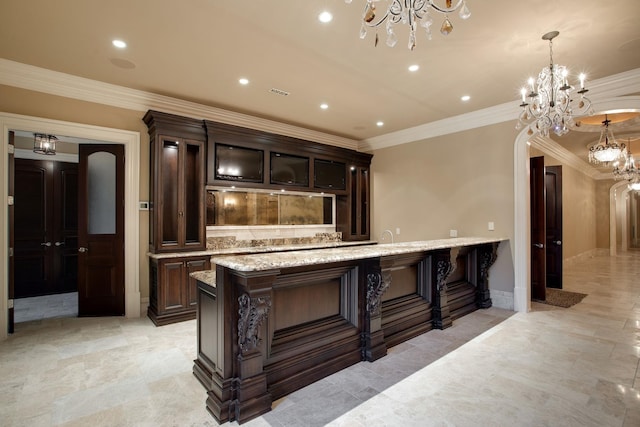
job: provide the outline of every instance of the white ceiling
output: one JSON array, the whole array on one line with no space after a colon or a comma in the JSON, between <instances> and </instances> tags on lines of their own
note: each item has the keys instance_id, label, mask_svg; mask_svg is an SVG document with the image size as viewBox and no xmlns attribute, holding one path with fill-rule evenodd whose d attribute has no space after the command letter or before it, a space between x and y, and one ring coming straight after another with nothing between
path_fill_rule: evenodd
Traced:
<instances>
[{"instance_id":1,"label":"white ceiling","mask_svg":"<svg viewBox=\"0 0 640 427\"><path fill-rule=\"evenodd\" d=\"M434 35L430 42L420 30L415 50L408 50L406 28L398 30L399 44L394 48L387 47L382 29L378 46L374 48L374 30L362 41L358 36L364 0L354 0L350 5L341 0L188 0L108 0L1 0L0 57L69 74L240 112L352 139L362 140L509 102L518 103L520 86L549 62L548 45L540 36L555 29L561 33L554 41L554 62L568 66L573 76L585 71L589 81L640 68L640 1L551 0L466 0L473 16L464 22L455 14L450 17L455 29L447 38L438 32L442 16L434 13ZM326 9L335 15L330 24L321 24L316 17ZM117 50L110 43L116 37L128 42L126 50ZM595 136L575 135L582 150ZM572 133L560 139L574 152ZM291 93L286 97L269 92L272 87ZM421 66L415 74L406 70L411 63ZM251 80L246 87L237 83L241 76ZM624 131L637 136L640 126ZM472 96L466 104L459 99L462 95ZM330 105L326 111L318 108L323 101ZM375 126L378 120L385 122L383 127Z\"/></svg>"}]
</instances>

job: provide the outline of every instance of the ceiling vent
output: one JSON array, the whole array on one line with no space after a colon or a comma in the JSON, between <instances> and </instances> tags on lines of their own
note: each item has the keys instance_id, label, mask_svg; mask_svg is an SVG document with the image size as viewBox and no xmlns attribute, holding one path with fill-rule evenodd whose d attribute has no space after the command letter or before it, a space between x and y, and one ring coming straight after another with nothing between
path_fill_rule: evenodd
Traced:
<instances>
[{"instance_id":1,"label":"ceiling vent","mask_svg":"<svg viewBox=\"0 0 640 427\"><path fill-rule=\"evenodd\" d=\"M269 91L274 94L282 96L288 96L290 93L286 91L275 88L271 88Z\"/></svg>"}]
</instances>

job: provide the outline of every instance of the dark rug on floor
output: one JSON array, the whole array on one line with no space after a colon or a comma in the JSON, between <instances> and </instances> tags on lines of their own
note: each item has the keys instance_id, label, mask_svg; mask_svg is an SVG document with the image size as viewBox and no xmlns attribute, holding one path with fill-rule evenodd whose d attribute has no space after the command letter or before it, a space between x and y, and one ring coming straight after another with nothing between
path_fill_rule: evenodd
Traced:
<instances>
[{"instance_id":1,"label":"dark rug on floor","mask_svg":"<svg viewBox=\"0 0 640 427\"><path fill-rule=\"evenodd\" d=\"M582 301L587 295L582 293L572 292L558 289L550 288L546 288L546 301L536 300L534 301L538 302L559 307L568 308Z\"/></svg>"}]
</instances>

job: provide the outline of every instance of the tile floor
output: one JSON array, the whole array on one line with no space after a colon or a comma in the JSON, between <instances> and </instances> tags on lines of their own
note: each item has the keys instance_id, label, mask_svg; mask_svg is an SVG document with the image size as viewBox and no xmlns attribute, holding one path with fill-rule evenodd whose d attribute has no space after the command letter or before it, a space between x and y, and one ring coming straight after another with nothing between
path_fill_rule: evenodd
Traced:
<instances>
[{"instance_id":1,"label":"tile floor","mask_svg":"<svg viewBox=\"0 0 640 427\"><path fill-rule=\"evenodd\" d=\"M78 313L78 292L67 293L43 296L15 299L14 302L14 322L17 323L60 317L77 317Z\"/></svg>"},{"instance_id":2,"label":"tile floor","mask_svg":"<svg viewBox=\"0 0 640 427\"><path fill-rule=\"evenodd\" d=\"M274 402L274 410L243 425L252 426L640 426L640 253L630 253L613 258L600 256L565 270L565 289L589 294L581 303L567 310L534 303L532 313L514 313L494 308L478 311L454 322L454 326L444 331L432 331L392 348L387 356L373 363L362 362ZM17 324L16 333L0 345L0 426L213 426L217 424L205 409L205 391L190 372L195 354L195 321L155 328L148 319L96 318L58 318Z\"/></svg>"}]
</instances>

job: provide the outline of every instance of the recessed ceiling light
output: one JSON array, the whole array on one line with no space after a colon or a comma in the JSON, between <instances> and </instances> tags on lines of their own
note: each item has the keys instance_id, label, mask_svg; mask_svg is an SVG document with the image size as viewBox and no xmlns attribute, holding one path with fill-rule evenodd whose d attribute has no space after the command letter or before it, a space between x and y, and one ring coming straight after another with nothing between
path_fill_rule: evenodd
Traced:
<instances>
[{"instance_id":1,"label":"recessed ceiling light","mask_svg":"<svg viewBox=\"0 0 640 427\"><path fill-rule=\"evenodd\" d=\"M384 124L384 122L380 121L379 121L375 124L379 127L382 127Z\"/></svg>"},{"instance_id":2,"label":"recessed ceiling light","mask_svg":"<svg viewBox=\"0 0 640 427\"><path fill-rule=\"evenodd\" d=\"M250 82L249 81L247 78L240 78L239 81L240 84L242 85L246 85Z\"/></svg>"},{"instance_id":3,"label":"recessed ceiling light","mask_svg":"<svg viewBox=\"0 0 640 427\"><path fill-rule=\"evenodd\" d=\"M415 65L410 65L408 68L409 71L414 72L418 70L419 69L419 65L413 64Z\"/></svg>"},{"instance_id":4,"label":"recessed ceiling light","mask_svg":"<svg viewBox=\"0 0 640 427\"><path fill-rule=\"evenodd\" d=\"M323 11L323 12L319 14L318 18L320 22L327 23L332 21L333 17L331 13L327 11Z\"/></svg>"},{"instance_id":5,"label":"recessed ceiling light","mask_svg":"<svg viewBox=\"0 0 640 427\"><path fill-rule=\"evenodd\" d=\"M126 42L125 42L121 40L116 39L112 41L112 44L116 47L122 49L126 48L127 45Z\"/></svg>"},{"instance_id":6,"label":"recessed ceiling light","mask_svg":"<svg viewBox=\"0 0 640 427\"><path fill-rule=\"evenodd\" d=\"M326 109L324 110L328 109L329 105L328 107L328 104L324 103L323 102L320 106L321 109Z\"/></svg>"},{"instance_id":7,"label":"recessed ceiling light","mask_svg":"<svg viewBox=\"0 0 640 427\"><path fill-rule=\"evenodd\" d=\"M461 100L465 102L470 100L470 96L469 95L465 95L461 97Z\"/></svg>"}]
</instances>

